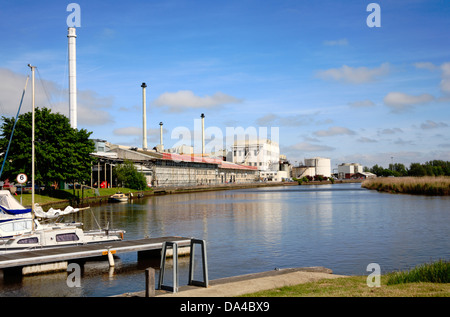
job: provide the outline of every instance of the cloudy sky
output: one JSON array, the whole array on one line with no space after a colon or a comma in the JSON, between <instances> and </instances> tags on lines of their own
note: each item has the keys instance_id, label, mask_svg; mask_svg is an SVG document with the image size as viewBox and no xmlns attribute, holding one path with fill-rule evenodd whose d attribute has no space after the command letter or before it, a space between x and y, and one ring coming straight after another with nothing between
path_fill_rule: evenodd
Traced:
<instances>
[{"instance_id":1,"label":"cloudy sky","mask_svg":"<svg viewBox=\"0 0 450 317\"><path fill-rule=\"evenodd\" d=\"M367 6L373 1L355 0L195 0L95 1L76 1L81 8L80 25L77 29L78 127L93 132L92 137L130 146L142 146L142 81L147 83L147 123L150 148L159 143L159 122L164 122L164 143L166 148L191 141L193 146L201 113L206 114L205 125L210 139L223 140L228 128L258 131L259 135L278 138L281 150L293 164L314 156L329 157L333 167L344 162L357 162L370 167L377 164L387 167L391 161L406 164L437 159L450 160L450 2L441 0L374 1L380 8L378 21L382 27L369 27ZM72 13L66 10L70 1L37 1L19 0L0 3L0 116L15 117L26 78L30 74L29 63L38 67L36 82L37 105L68 115L67 17ZM30 90L28 88L22 112L31 111Z\"/></svg>"}]
</instances>

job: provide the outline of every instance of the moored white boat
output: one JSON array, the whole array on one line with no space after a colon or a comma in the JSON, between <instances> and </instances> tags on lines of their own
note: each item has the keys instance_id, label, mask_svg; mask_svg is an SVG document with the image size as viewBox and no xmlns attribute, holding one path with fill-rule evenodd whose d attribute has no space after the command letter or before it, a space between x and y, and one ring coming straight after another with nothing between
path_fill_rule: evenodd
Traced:
<instances>
[{"instance_id":1,"label":"moored white boat","mask_svg":"<svg viewBox=\"0 0 450 317\"><path fill-rule=\"evenodd\" d=\"M125 231L121 230L101 229L84 231L81 227L82 223L40 223L38 219L33 219L31 209L25 208L16 201L8 191L0 191L0 254L37 249L82 245L94 243L110 242L123 240L123 235ZM42 208L38 207L38 217L53 219L58 216L79 211L71 207L62 211L58 210L51 210L47 213L42 211ZM9 214L9 210L8 206L14 206L15 210L20 210L21 212ZM4 202L10 202L7 206Z\"/></svg>"},{"instance_id":2,"label":"moored white boat","mask_svg":"<svg viewBox=\"0 0 450 317\"><path fill-rule=\"evenodd\" d=\"M127 202L128 200L128 196L120 192L118 192L113 195L110 196L109 199L110 202Z\"/></svg>"},{"instance_id":3,"label":"moored white boat","mask_svg":"<svg viewBox=\"0 0 450 317\"><path fill-rule=\"evenodd\" d=\"M59 224L55 226L43 226L36 230L31 230L28 232L13 236L9 238L4 237L3 239L2 245L0 245L0 254L2 254L39 249L55 248L59 247L83 245L95 243L122 241L124 231L120 230L99 230L85 231L79 227L63 224Z\"/></svg>"}]
</instances>

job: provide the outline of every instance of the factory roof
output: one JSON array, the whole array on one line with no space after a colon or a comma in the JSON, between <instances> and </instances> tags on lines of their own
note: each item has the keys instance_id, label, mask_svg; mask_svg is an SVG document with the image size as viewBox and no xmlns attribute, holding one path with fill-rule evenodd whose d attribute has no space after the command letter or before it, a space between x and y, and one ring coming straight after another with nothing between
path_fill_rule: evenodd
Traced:
<instances>
[{"instance_id":1,"label":"factory roof","mask_svg":"<svg viewBox=\"0 0 450 317\"><path fill-rule=\"evenodd\" d=\"M162 153L163 155L162 159L167 160L187 162L192 162L210 164L217 164L219 168L229 169L250 170L257 170L257 167L241 165L230 162L224 161L220 159L216 158L205 157L192 155L183 155L172 153Z\"/></svg>"}]
</instances>

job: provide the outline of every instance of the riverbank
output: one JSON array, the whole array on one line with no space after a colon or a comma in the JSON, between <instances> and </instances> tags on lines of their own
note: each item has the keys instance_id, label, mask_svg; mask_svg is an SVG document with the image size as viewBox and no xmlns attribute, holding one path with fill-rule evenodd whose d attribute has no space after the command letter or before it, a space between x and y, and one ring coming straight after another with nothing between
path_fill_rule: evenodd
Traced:
<instances>
[{"instance_id":1,"label":"riverbank","mask_svg":"<svg viewBox=\"0 0 450 317\"><path fill-rule=\"evenodd\" d=\"M367 180L362 183L362 187L365 188L375 190L382 192L402 194L427 195L434 196L445 196L450 195L450 177L446 176L433 177L429 176L423 177L380 177Z\"/></svg>"},{"instance_id":2,"label":"riverbank","mask_svg":"<svg viewBox=\"0 0 450 317\"><path fill-rule=\"evenodd\" d=\"M287 186L298 185L297 182L256 182L254 183L232 183L213 185L182 186L178 187L157 187L142 191L125 188L100 188L97 193L95 189L91 189L59 190L53 191L51 196L35 194L35 202L46 209L51 208L64 208L69 205L76 207L81 207L97 205L107 203L110 196L119 191L129 196L131 200L154 196L176 194L215 191L240 189L264 187ZM31 207L31 194L27 194L19 195L15 196L18 201L22 200L22 206Z\"/></svg>"},{"instance_id":3,"label":"riverbank","mask_svg":"<svg viewBox=\"0 0 450 317\"><path fill-rule=\"evenodd\" d=\"M358 276L336 275L330 269L322 267L307 267L303 268L280 269L219 279L210 281L208 288L185 285L180 287L178 292L174 293L162 290L156 290L155 297L187 297L191 298L202 297L263 297L267 298L282 297L450 297L450 284L444 281L439 283L420 278L416 281L399 283L391 283L392 277L402 272L395 272L380 276L380 284L368 286L368 276ZM145 297L145 291L117 295L113 297ZM449 270L447 261L444 269L436 270L444 275ZM369 282L374 283L371 278Z\"/></svg>"},{"instance_id":4,"label":"riverbank","mask_svg":"<svg viewBox=\"0 0 450 317\"><path fill-rule=\"evenodd\" d=\"M374 283L374 279L367 276L349 276L344 279L326 280L320 280L313 283L303 283L290 287L275 288L270 290L247 294L244 296L257 297L450 297L450 262L444 260L440 260L435 262L419 265L410 270L404 271L396 271L385 274L379 277L378 285L373 285L369 288L368 284Z\"/></svg>"},{"instance_id":5,"label":"riverbank","mask_svg":"<svg viewBox=\"0 0 450 317\"><path fill-rule=\"evenodd\" d=\"M243 183L231 183L212 185L181 186L179 187L154 187L143 191L126 188L105 188L95 189L91 189L59 190L53 191L51 195L39 194L35 193L35 202L45 209L53 208L56 209L62 209L69 205L75 207L82 207L100 205L108 202L108 198L115 193L119 191L129 196L131 200L146 197L175 194L215 191L243 189L250 188L286 186L299 186L299 182L293 181L291 182L265 182ZM333 182L329 181L315 181L303 182L300 186L317 185L324 185L350 183L361 183L363 180L356 179L354 180L337 180ZM28 193L15 196L18 201L22 200L22 206L31 207L31 194Z\"/></svg>"},{"instance_id":6,"label":"riverbank","mask_svg":"<svg viewBox=\"0 0 450 317\"><path fill-rule=\"evenodd\" d=\"M263 272L230 277L209 281L208 288L196 286L186 285L180 287L177 293L161 290L156 290L155 297L187 297L191 298L198 297L227 297L244 296L247 294L271 289L279 287L293 286L299 284L327 279L345 278L347 276L339 275L334 275L330 269L319 267L309 267L305 268L299 268L279 269ZM128 293L115 296L116 297L145 297L145 290L138 292Z\"/></svg>"}]
</instances>

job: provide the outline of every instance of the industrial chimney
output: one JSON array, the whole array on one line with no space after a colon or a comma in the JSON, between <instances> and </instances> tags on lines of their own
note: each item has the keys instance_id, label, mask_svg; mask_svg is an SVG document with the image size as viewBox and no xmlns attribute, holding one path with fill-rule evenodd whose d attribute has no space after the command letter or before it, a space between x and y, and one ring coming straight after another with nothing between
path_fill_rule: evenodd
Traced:
<instances>
[{"instance_id":1,"label":"industrial chimney","mask_svg":"<svg viewBox=\"0 0 450 317\"><path fill-rule=\"evenodd\" d=\"M205 135L204 120L205 116L202 112L201 116L202 132L202 156L206 155L205 154Z\"/></svg>"},{"instance_id":2,"label":"industrial chimney","mask_svg":"<svg viewBox=\"0 0 450 317\"><path fill-rule=\"evenodd\" d=\"M146 88L147 86L145 82L140 86L142 87L143 101L143 150L146 151L147 149L147 140L146 115Z\"/></svg>"},{"instance_id":3,"label":"industrial chimney","mask_svg":"<svg viewBox=\"0 0 450 317\"><path fill-rule=\"evenodd\" d=\"M76 73L76 29L73 27L68 27L68 48L69 70L69 118L71 127L75 129L77 128L77 96Z\"/></svg>"},{"instance_id":4,"label":"industrial chimney","mask_svg":"<svg viewBox=\"0 0 450 317\"><path fill-rule=\"evenodd\" d=\"M163 123L161 122L159 123L160 127L160 141L161 151L165 150L164 149L163 140Z\"/></svg>"}]
</instances>

